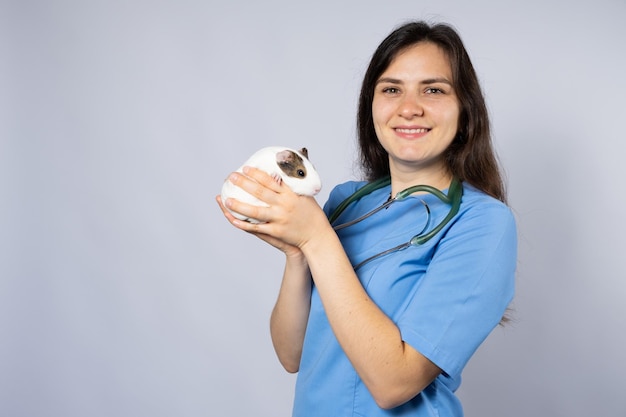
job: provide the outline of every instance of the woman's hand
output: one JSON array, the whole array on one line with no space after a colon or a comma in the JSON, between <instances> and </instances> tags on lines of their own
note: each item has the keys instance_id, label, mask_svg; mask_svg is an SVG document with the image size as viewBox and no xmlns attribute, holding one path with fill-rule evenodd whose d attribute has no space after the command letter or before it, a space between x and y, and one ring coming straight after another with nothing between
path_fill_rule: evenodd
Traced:
<instances>
[{"instance_id":1,"label":"woman's hand","mask_svg":"<svg viewBox=\"0 0 626 417\"><path fill-rule=\"evenodd\" d=\"M249 232L269 244L282 251L288 257L301 257L302 255L301 251L297 247L286 244L278 239L271 236L259 233ZM227 220L236 227L241 223L248 223L235 218L231 212L227 210L222 201L221 196L217 195L216 200L222 211Z\"/></svg>"},{"instance_id":2,"label":"woman's hand","mask_svg":"<svg viewBox=\"0 0 626 417\"><path fill-rule=\"evenodd\" d=\"M286 185L278 182L265 172L251 167L244 167L244 174L235 172L228 178L232 183L266 203L269 207L256 206L244 203L235 199L229 199L224 202L217 196L217 200L227 220L236 227L253 234L275 247L289 255L296 255L300 248L313 237L316 231L325 224L329 226L325 215L313 197L309 197L297 195ZM235 218L224 206L238 213L260 220L265 223L252 223Z\"/></svg>"}]
</instances>

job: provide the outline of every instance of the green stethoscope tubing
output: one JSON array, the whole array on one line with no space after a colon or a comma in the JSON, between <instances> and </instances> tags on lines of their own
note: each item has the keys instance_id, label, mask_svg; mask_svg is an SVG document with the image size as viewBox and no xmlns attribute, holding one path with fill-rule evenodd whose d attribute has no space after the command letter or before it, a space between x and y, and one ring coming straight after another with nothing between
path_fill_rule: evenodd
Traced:
<instances>
[{"instance_id":1,"label":"green stethoscope tubing","mask_svg":"<svg viewBox=\"0 0 626 417\"><path fill-rule=\"evenodd\" d=\"M445 218L434 228L429 232L422 235L423 231L414 236L407 242L373 256L367 259L354 267L355 270L364 264L374 259L392 252L411 246L421 245L427 242L446 226L449 222L459 211L463 194L463 185L455 176L451 182L447 195L432 186L424 185L418 185L410 187L399 192L396 196L377 208L354 220L334 227L337 230L355 224L397 201L402 200L408 196L416 192L427 192L434 195L443 202L452 206ZM332 224L349 205L357 201L376 190L383 188L391 183L390 177L385 177L367 184L356 191L342 202L329 217L329 222Z\"/></svg>"}]
</instances>

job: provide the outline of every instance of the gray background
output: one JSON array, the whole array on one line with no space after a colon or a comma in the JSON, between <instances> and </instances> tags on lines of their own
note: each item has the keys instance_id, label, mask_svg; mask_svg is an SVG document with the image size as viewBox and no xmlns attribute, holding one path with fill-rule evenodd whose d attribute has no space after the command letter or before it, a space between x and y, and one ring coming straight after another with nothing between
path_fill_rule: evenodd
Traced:
<instances>
[{"instance_id":1,"label":"gray background","mask_svg":"<svg viewBox=\"0 0 626 417\"><path fill-rule=\"evenodd\" d=\"M467 416L626 416L626 306L624 155L626 4L625 0L492 2L482 1L383 1L266 2L70 0L2 1L0 12L0 416L289 416L295 378L282 370L271 348L267 322L280 282L282 254L227 225L214 201L223 179L256 149L266 145L307 146L326 187L317 199L322 204L334 184L354 177L354 117L359 84L372 51L393 27L411 18L450 22L460 30L483 84L493 121L497 149L507 173L511 202L519 223L519 269L514 323L494 332L467 367L461 392Z\"/></svg>"}]
</instances>

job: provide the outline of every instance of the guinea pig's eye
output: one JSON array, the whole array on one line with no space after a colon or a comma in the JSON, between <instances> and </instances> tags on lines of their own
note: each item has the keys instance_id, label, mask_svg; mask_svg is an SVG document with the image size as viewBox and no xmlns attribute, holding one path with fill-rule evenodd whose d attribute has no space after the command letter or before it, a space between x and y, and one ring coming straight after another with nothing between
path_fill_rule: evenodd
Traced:
<instances>
[{"instance_id":1,"label":"guinea pig's eye","mask_svg":"<svg viewBox=\"0 0 626 417\"><path fill-rule=\"evenodd\" d=\"M298 176L303 177L305 177L305 172L301 169L300 168L297 172Z\"/></svg>"}]
</instances>

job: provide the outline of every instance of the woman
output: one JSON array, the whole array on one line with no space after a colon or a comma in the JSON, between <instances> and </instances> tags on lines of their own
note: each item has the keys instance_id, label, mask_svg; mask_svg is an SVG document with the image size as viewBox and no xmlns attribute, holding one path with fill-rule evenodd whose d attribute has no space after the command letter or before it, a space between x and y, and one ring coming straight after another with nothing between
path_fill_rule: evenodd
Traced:
<instances>
[{"instance_id":1,"label":"woman","mask_svg":"<svg viewBox=\"0 0 626 417\"><path fill-rule=\"evenodd\" d=\"M390 177L381 187L344 204L341 212L332 213L367 182L349 182L335 187L322 211L312 197L298 196L262 172L252 168L230 176L231 182L267 202L270 207L255 207L230 199L224 203L233 210L267 222L259 225L238 221L222 207L226 218L236 227L254 234L285 253L286 263L281 288L271 319L271 336L279 359L288 372L298 372L293 416L463 416L461 405L454 394L460 383L461 371L473 353L501 319L513 296L516 255L516 232L514 218L505 203L505 194L491 143L486 107L473 66L457 33L448 25L412 22L395 29L375 51L363 81L358 112L358 131L362 166L368 182ZM453 202L442 200L414 185L425 185L444 192ZM384 204L407 188L409 196L388 206Z\"/></svg>"}]
</instances>

